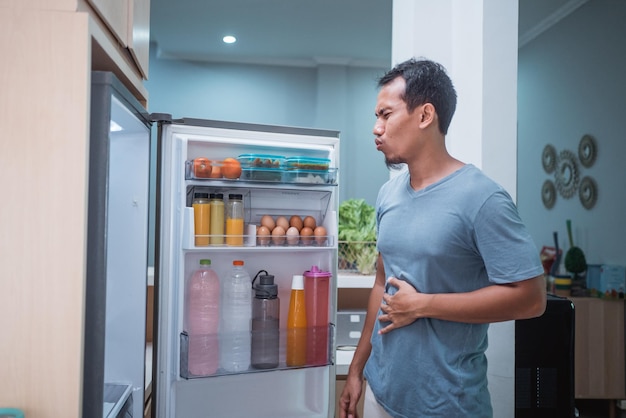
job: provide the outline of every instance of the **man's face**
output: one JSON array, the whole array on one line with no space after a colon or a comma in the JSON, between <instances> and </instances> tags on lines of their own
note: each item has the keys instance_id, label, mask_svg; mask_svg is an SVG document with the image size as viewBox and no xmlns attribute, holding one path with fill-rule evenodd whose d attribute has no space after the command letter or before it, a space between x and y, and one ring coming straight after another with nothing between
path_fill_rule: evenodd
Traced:
<instances>
[{"instance_id":1,"label":"man's face","mask_svg":"<svg viewBox=\"0 0 626 418\"><path fill-rule=\"evenodd\" d=\"M419 121L415 116L420 106L409 114L406 104L402 97L405 91L406 82L402 77L398 77L391 82L383 86L378 94L375 112L376 120L373 131L377 150L383 152L387 166L408 162L414 152L416 143L415 139L419 132Z\"/></svg>"}]
</instances>

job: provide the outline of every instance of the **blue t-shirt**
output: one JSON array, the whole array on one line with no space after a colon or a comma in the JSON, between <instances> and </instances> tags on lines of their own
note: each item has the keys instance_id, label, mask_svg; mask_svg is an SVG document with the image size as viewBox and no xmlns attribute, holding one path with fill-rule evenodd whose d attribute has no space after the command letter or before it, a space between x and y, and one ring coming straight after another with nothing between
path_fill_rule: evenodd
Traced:
<instances>
[{"instance_id":1,"label":"blue t-shirt","mask_svg":"<svg viewBox=\"0 0 626 418\"><path fill-rule=\"evenodd\" d=\"M472 165L466 165L454 173L423 189L416 191L411 188L408 171L403 173L383 184L376 204L378 229L377 245L383 259L386 277L393 276L409 283L422 293L442 293L469 292L497 283L501 284L524 280L543 274L538 250L522 222L511 198L505 190ZM487 385L487 361L484 353L487 347L487 324L473 324L424 318L382 336L376 332L385 325L376 322L372 338L372 351L365 368L365 376L379 403L394 417L465 417L480 418L493 416ZM393 293L398 289L387 285L387 293Z\"/></svg>"}]
</instances>

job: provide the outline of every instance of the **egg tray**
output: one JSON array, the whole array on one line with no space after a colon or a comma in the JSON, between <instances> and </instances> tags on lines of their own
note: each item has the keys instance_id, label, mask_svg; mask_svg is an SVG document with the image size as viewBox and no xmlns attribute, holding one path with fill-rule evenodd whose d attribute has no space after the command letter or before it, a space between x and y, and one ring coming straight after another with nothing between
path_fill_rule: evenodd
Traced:
<instances>
[{"instance_id":1,"label":"egg tray","mask_svg":"<svg viewBox=\"0 0 626 418\"><path fill-rule=\"evenodd\" d=\"M294 238L292 237L288 240L286 235L280 236L270 236L262 237L251 235L243 235L243 245L231 245L227 244L226 239L235 237L237 236L215 235L195 235L194 238L199 239L203 242L208 241L207 245L193 245L197 248L207 248L243 246L244 247L288 247L292 248L297 247L333 247L334 241L333 236L312 236L303 238L301 237ZM211 243L211 238L219 238L218 243Z\"/></svg>"},{"instance_id":2,"label":"egg tray","mask_svg":"<svg viewBox=\"0 0 626 418\"><path fill-rule=\"evenodd\" d=\"M333 244L333 240L331 236L312 236L303 238L301 237L294 238L285 236L275 237L276 236L260 237L256 236L256 246L263 247L331 247Z\"/></svg>"}]
</instances>

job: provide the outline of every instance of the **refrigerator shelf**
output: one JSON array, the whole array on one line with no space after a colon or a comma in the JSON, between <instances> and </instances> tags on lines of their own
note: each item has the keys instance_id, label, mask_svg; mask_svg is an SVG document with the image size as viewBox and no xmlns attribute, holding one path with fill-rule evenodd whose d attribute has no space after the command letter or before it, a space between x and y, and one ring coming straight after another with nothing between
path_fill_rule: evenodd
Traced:
<instances>
[{"instance_id":1,"label":"refrigerator shelf","mask_svg":"<svg viewBox=\"0 0 626 418\"><path fill-rule=\"evenodd\" d=\"M201 173L194 169L194 160L187 160L185 163L185 180L190 181L197 181L203 183L219 183L232 184L236 183L265 184L269 184L273 187L279 184L305 186L337 186L337 168L327 168L322 170L316 169L297 169L293 167L289 168L284 168L280 165L276 167L260 167L242 166L242 171L239 178L232 179L221 177L209 177L211 174ZM213 164L220 167L222 166L222 161L209 161Z\"/></svg>"},{"instance_id":2,"label":"refrigerator shelf","mask_svg":"<svg viewBox=\"0 0 626 418\"><path fill-rule=\"evenodd\" d=\"M334 340L335 336L335 325L331 323L326 327L321 327L328 333L325 337L328 341L327 361L323 362L313 362L295 366L288 366L286 363L286 351L287 329L280 329L278 339L278 349L277 353L278 363L275 367L256 367L252 365L246 370L235 372L229 372L219 366L216 371L210 374L200 375L194 375L189 371L188 362L188 354L190 341L192 337L185 331L180 333L180 377L186 379L198 379L211 378L228 375L234 375L269 372L277 371L319 367L324 367L335 364ZM213 334L211 335L202 335L198 338L210 338L219 342L220 334ZM307 333L317 332L316 328L307 328ZM252 331L251 339L254 340L256 331Z\"/></svg>"},{"instance_id":3,"label":"refrigerator shelf","mask_svg":"<svg viewBox=\"0 0 626 418\"><path fill-rule=\"evenodd\" d=\"M192 249L201 250L225 248L230 250L248 247L253 247L256 249L270 248L274 249L278 248L283 249L296 250L300 249L305 250L309 249L330 248L334 248L334 237L330 236L288 237L284 235L280 237L265 236L261 237L254 234L250 235L194 235L194 239L206 239L217 238L224 243L220 244L196 245L192 243L184 249ZM243 245L233 245L227 244L227 238L238 238L243 240ZM256 226L252 225L253 229Z\"/></svg>"}]
</instances>

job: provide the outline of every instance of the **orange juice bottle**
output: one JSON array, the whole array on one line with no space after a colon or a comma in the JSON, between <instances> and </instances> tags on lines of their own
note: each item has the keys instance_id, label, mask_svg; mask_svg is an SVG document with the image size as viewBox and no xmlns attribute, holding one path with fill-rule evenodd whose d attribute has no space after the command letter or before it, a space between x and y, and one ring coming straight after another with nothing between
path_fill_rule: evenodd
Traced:
<instances>
[{"instance_id":1,"label":"orange juice bottle","mask_svg":"<svg viewBox=\"0 0 626 418\"><path fill-rule=\"evenodd\" d=\"M226 211L226 244L230 246L243 246L244 224L244 207L241 194L229 194L229 199Z\"/></svg>"},{"instance_id":2,"label":"orange juice bottle","mask_svg":"<svg viewBox=\"0 0 626 418\"><path fill-rule=\"evenodd\" d=\"M304 279L302 275L294 275L292 279L292 288L290 298L290 303L288 312L287 327L286 366L302 366L306 364L307 356L307 327L306 304L304 289Z\"/></svg>"},{"instance_id":3,"label":"orange juice bottle","mask_svg":"<svg viewBox=\"0 0 626 418\"><path fill-rule=\"evenodd\" d=\"M210 220L210 206L208 193L195 193L192 205L194 213L194 223L195 245L198 246L209 246Z\"/></svg>"},{"instance_id":4,"label":"orange juice bottle","mask_svg":"<svg viewBox=\"0 0 626 418\"><path fill-rule=\"evenodd\" d=\"M210 226L210 245L216 246L220 246L224 244L224 209L223 194L219 193L210 193L210 209L211 213Z\"/></svg>"}]
</instances>

